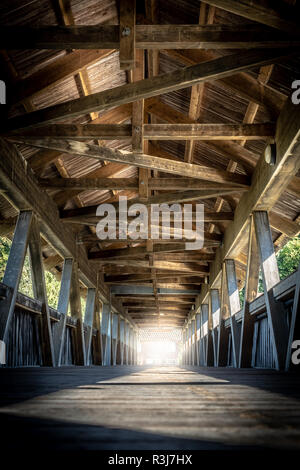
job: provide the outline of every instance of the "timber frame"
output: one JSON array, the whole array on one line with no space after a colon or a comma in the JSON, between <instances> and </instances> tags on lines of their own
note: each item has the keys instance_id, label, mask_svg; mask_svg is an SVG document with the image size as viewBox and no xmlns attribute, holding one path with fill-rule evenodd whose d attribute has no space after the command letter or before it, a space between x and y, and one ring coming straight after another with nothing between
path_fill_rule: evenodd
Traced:
<instances>
[{"instance_id":1,"label":"timber frame","mask_svg":"<svg viewBox=\"0 0 300 470\"><path fill-rule=\"evenodd\" d=\"M68 0L53 0L46 17L54 19L33 26L7 9L2 12L5 22L0 29L3 50L0 55L7 91L7 103L0 131L0 235L13 240L3 280L4 295L0 297L0 340L6 343L10 336L24 259L29 249L35 301L41 306L38 321L43 366L60 366L64 364L67 340L72 343L74 365L137 363L138 328L153 326L183 329L183 363L191 365L249 367L254 365L253 348L258 336L258 320L250 311L258 296L259 271L264 288L263 296L274 368L289 369L292 343L299 328L299 278L295 284L294 304L290 318L283 303L274 295L280 281L275 253L288 239L299 235L300 177L300 107L292 102L290 85L299 70L300 32L295 20L298 7L288 0L280 0L275 8L269 2L226 0L202 0L196 13L186 0L169 12L155 0L120 0L119 10L111 1L108 22L95 12L95 25L80 19ZM187 233L180 240L173 220L170 240L162 238L130 239L119 239L119 229L113 239L99 240L96 233L98 204L107 202L114 206L119 221L118 202L125 195L132 204L191 204L194 229L196 203L204 204L204 246L200 249L186 250ZM52 316L47 300L44 270L50 270L61 282L57 311ZM266 146L275 150L275 161L270 164L265 157ZM149 223L148 229L162 229L161 218L157 225ZM80 310L82 293L86 299L85 313ZM239 291L244 287L244 304L240 303ZM24 65L15 51L24 52Z\"/></svg>"}]
</instances>

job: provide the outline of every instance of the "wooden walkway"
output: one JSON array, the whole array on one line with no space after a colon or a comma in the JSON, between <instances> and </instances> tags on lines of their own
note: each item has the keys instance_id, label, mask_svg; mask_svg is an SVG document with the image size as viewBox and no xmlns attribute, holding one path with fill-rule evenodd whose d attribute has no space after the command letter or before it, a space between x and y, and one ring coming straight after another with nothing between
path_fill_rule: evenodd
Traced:
<instances>
[{"instance_id":1,"label":"wooden walkway","mask_svg":"<svg viewBox=\"0 0 300 470\"><path fill-rule=\"evenodd\" d=\"M300 376L263 370L245 370L186 367L91 367L1 369L0 374L0 415L1 429L5 430L1 442L5 449L23 449L32 447L32 443L41 450L60 449L64 450L125 449L172 449L176 450L191 449L248 449L257 448L300 449Z\"/></svg>"}]
</instances>

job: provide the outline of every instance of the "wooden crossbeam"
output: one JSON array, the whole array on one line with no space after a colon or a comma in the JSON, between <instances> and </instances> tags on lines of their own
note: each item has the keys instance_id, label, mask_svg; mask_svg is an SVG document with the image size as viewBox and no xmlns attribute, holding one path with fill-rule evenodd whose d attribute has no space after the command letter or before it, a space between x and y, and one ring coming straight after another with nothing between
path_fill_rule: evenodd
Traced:
<instances>
[{"instance_id":1,"label":"wooden crossbeam","mask_svg":"<svg viewBox=\"0 0 300 470\"><path fill-rule=\"evenodd\" d=\"M290 35L297 31L295 21L288 23L290 29L286 31L289 35L284 35L279 31L264 28L259 25L244 24L240 25L135 25L135 47L141 49L191 49L195 48L214 49L238 49L290 47L299 45L299 39ZM9 50L16 49L117 49L124 47L123 43L124 39L128 39L126 47L132 49L130 32L124 28L132 27L133 21L128 14L121 24L122 30L116 25L76 26L41 26L37 27L21 26L1 26L0 38L3 49ZM209 3L225 3L220 0L209 0ZM262 24L268 15L262 15ZM256 13L256 22L261 17ZM281 22L280 24L287 27L287 23ZM242 3L237 1L230 2L236 4Z\"/></svg>"},{"instance_id":2,"label":"wooden crossbeam","mask_svg":"<svg viewBox=\"0 0 300 470\"><path fill-rule=\"evenodd\" d=\"M219 140L249 140L268 139L274 137L275 133L275 125L271 123L257 124L196 124L146 124L143 126L143 135L146 140L206 140L210 141ZM96 139L105 140L114 140L128 138L132 137L131 125L127 124L96 124L95 123L82 125L66 124L55 124L12 133L7 135L12 140L22 142L22 138L31 139L49 138L62 139L74 139L80 141Z\"/></svg>"},{"instance_id":3,"label":"wooden crossbeam","mask_svg":"<svg viewBox=\"0 0 300 470\"><path fill-rule=\"evenodd\" d=\"M39 184L45 188L53 188L53 189L82 191L87 190L138 190L139 186L139 182L137 178L101 178L83 177L81 178L39 178ZM148 180L149 189L154 190L161 190L162 188L167 191L172 190L186 190L221 189L228 190L237 188L229 183L221 183L190 178L157 178L153 177ZM228 212L226 217L230 217L230 213Z\"/></svg>"},{"instance_id":4,"label":"wooden crossbeam","mask_svg":"<svg viewBox=\"0 0 300 470\"><path fill-rule=\"evenodd\" d=\"M199 260L207 262L211 262L214 258L213 254L203 253L198 254L198 252L185 253L171 253L182 249L184 244L180 243L176 244L153 245L153 253L155 253L155 259L159 259L162 260L162 256L169 252L171 252L168 256L175 260L184 259ZM118 258L116 259L135 257L142 255L147 255L146 246L140 247L135 247L120 249L102 250L98 252L91 252L89 255L99 259L111 259Z\"/></svg>"},{"instance_id":5,"label":"wooden crossbeam","mask_svg":"<svg viewBox=\"0 0 300 470\"><path fill-rule=\"evenodd\" d=\"M242 175L233 175L229 172L201 165L197 165L168 159L145 154L119 150L113 150L107 147L94 145L76 141L57 141L54 139L42 139L44 140L34 141L33 146L55 150L65 153L84 156L101 160L105 160L127 164L143 168L155 169L161 171L182 176L223 183L228 183L235 184L242 187L247 186L249 182L248 178Z\"/></svg>"},{"instance_id":6,"label":"wooden crossbeam","mask_svg":"<svg viewBox=\"0 0 300 470\"><path fill-rule=\"evenodd\" d=\"M195 263L182 262L182 263L178 262L166 261L159 261L153 260L153 267L157 269L168 270L172 270L184 272L194 272L198 274L203 274L205 275L209 273L208 268L202 265L199 265ZM126 266L138 267L145 268L149 268L149 262L144 260L125 259L125 261L119 260L120 261L106 260L101 260L101 264L115 264L121 265L125 263Z\"/></svg>"},{"instance_id":7,"label":"wooden crossbeam","mask_svg":"<svg viewBox=\"0 0 300 470\"><path fill-rule=\"evenodd\" d=\"M244 70L275 62L288 55L294 53L294 50L286 50L282 49L268 50L250 50L243 53L229 55L209 61L139 81L139 82L123 85L104 91L39 110L21 116L17 116L8 120L5 124L3 131L7 131L51 123L60 120L71 118L92 112L98 112L118 106L127 103L188 87L202 82L225 77Z\"/></svg>"}]
</instances>

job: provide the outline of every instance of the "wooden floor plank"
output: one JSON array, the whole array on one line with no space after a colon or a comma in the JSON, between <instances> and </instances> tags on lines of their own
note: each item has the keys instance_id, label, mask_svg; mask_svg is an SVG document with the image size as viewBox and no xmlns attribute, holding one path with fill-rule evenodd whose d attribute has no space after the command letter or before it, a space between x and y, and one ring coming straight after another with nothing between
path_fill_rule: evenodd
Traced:
<instances>
[{"instance_id":1,"label":"wooden floor plank","mask_svg":"<svg viewBox=\"0 0 300 470\"><path fill-rule=\"evenodd\" d=\"M32 442L41 450L150 449L273 449L298 449L300 434L300 377L291 372L287 374L268 370L240 370L225 368L215 369L211 368L163 366L149 367L138 366L95 367L83 367L7 369L0 369L0 404L1 422L5 429L2 439L2 447L11 450L31 448Z\"/></svg>"}]
</instances>

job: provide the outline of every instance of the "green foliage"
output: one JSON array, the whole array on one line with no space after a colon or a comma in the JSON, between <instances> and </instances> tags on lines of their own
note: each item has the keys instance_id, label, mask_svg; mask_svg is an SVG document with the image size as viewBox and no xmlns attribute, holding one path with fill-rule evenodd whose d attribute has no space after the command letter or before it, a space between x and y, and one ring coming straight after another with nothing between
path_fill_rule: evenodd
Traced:
<instances>
[{"instance_id":1,"label":"green foliage","mask_svg":"<svg viewBox=\"0 0 300 470\"><path fill-rule=\"evenodd\" d=\"M300 236L291 239L276 255L279 272L280 278L282 280L297 270L300 262ZM263 284L261 272L260 268L259 277L258 292L261 293L263 292ZM241 305L242 307L244 300L244 288L239 292Z\"/></svg>"},{"instance_id":2,"label":"green foliage","mask_svg":"<svg viewBox=\"0 0 300 470\"><path fill-rule=\"evenodd\" d=\"M277 254L277 259L280 277L280 279L284 279L298 269L298 266L300 262L300 237L295 237L288 242Z\"/></svg>"}]
</instances>

